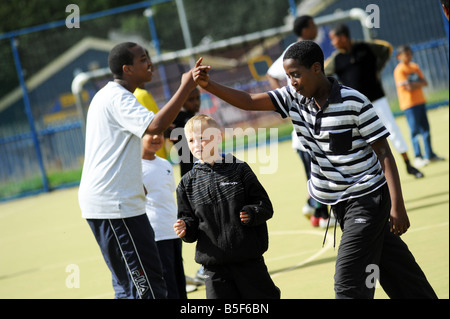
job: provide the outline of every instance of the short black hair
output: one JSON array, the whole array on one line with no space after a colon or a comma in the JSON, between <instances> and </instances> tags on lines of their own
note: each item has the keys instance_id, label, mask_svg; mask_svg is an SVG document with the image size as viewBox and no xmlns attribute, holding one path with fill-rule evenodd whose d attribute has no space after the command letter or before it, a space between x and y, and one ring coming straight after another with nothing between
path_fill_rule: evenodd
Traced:
<instances>
[{"instance_id":1,"label":"short black hair","mask_svg":"<svg viewBox=\"0 0 450 319\"><path fill-rule=\"evenodd\" d=\"M412 52L412 50L410 46L408 45L400 45L397 49L397 55L405 52Z\"/></svg>"},{"instance_id":2,"label":"short black hair","mask_svg":"<svg viewBox=\"0 0 450 319\"><path fill-rule=\"evenodd\" d=\"M123 65L133 65L134 55L129 49L133 47L137 46L137 44L133 42L125 42L117 45L113 47L109 54L108 59L108 64L111 71L115 77L121 78L123 74L123 68L122 70Z\"/></svg>"},{"instance_id":3,"label":"short black hair","mask_svg":"<svg viewBox=\"0 0 450 319\"><path fill-rule=\"evenodd\" d=\"M350 38L350 31L348 27L344 24L341 24L336 26L330 31L332 32L337 36L343 35L347 37L348 38Z\"/></svg>"},{"instance_id":4,"label":"short black hair","mask_svg":"<svg viewBox=\"0 0 450 319\"><path fill-rule=\"evenodd\" d=\"M310 69L315 62L320 63L322 72L324 72L324 55L322 50L318 44L313 41L309 40L304 40L296 43L291 46L285 54L283 59L285 60L289 59L293 59L297 61L300 65Z\"/></svg>"},{"instance_id":5,"label":"short black hair","mask_svg":"<svg viewBox=\"0 0 450 319\"><path fill-rule=\"evenodd\" d=\"M302 37L302 33L304 28L308 27L309 22L313 19L311 16L307 15L302 15L304 16L297 17L294 22L293 28L293 32L298 36L296 37Z\"/></svg>"},{"instance_id":6,"label":"short black hair","mask_svg":"<svg viewBox=\"0 0 450 319\"><path fill-rule=\"evenodd\" d=\"M449 0L440 0L442 5L443 5L447 8L449 8Z\"/></svg>"}]
</instances>

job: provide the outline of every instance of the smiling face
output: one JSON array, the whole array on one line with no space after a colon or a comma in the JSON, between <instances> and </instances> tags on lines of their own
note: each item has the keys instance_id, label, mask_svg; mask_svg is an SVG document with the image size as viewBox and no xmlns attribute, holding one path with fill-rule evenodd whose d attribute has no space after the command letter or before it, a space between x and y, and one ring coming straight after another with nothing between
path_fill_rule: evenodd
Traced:
<instances>
[{"instance_id":1,"label":"smiling face","mask_svg":"<svg viewBox=\"0 0 450 319\"><path fill-rule=\"evenodd\" d=\"M149 153L156 153L163 146L164 140L163 135L162 135L145 134L142 139L144 152Z\"/></svg>"},{"instance_id":2,"label":"smiling face","mask_svg":"<svg viewBox=\"0 0 450 319\"><path fill-rule=\"evenodd\" d=\"M283 63L284 68L292 86L294 87L297 92L304 96L308 98L314 97L319 87L319 80L323 74L320 63L315 63L309 68L302 65L295 59L286 59Z\"/></svg>"},{"instance_id":3,"label":"smiling face","mask_svg":"<svg viewBox=\"0 0 450 319\"><path fill-rule=\"evenodd\" d=\"M143 83L152 81L153 71L153 65L148 55L142 46L137 45L129 49L133 56L133 65L124 65L124 71L131 75L135 78L136 82Z\"/></svg>"}]
</instances>

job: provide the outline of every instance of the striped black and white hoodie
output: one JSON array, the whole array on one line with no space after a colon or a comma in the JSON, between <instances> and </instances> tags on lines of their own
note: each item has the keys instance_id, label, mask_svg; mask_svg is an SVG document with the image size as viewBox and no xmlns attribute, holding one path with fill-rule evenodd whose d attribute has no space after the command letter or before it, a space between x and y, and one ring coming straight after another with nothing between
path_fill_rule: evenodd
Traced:
<instances>
[{"instance_id":1,"label":"striped black and white hoodie","mask_svg":"<svg viewBox=\"0 0 450 319\"><path fill-rule=\"evenodd\" d=\"M290 117L299 140L311 156L311 178L308 182L308 191L313 198L322 203L332 205L341 201L362 196L368 194L386 183L385 177L377 157L371 146L377 140L387 138L389 133L379 118L370 102L364 95L353 89L342 85L336 80L330 77L329 79L332 84L331 94L325 106L321 110L317 107L313 98L307 98L296 92L293 87L288 86L268 92L278 112L283 118Z\"/></svg>"}]
</instances>

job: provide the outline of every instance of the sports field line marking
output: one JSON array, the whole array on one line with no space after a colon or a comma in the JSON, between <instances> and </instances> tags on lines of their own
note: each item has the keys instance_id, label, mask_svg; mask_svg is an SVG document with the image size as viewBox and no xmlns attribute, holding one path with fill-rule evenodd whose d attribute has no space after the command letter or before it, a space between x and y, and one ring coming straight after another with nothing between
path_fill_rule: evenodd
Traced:
<instances>
[{"instance_id":1,"label":"sports field line marking","mask_svg":"<svg viewBox=\"0 0 450 319\"><path fill-rule=\"evenodd\" d=\"M302 266L312 261L313 261L322 255L330 249L333 245L333 240L329 240L329 236L333 236L331 234L327 234L326 238L325 245L319 249L316 253L307 258L299 263L295 264L295 265L288 268L275 273L270 276L274 278L280 275L293 270ZM298 231L273 232L276 234L274 235L293 234L310 234L324 236L324 232L312 230L300 230Z\"/></svg>"},{"instance_id":2,"label":"sports field line marking","mask_svg":"<svg viewBox=\"0 0 450 319\"><path fill-rule=\"evenodd\" d=\"M317 252L306 259L295 265L281 271L274 273L271 277L273 278L287 272L291 271L300 267L308 263L313 261L322 255L329 250L332 246L333 241L328 239L331 234L328 233L326 237L326 241L324 246L317 251ZM289 235L308 234L324 236L324 232L313 230L292 230L290 231L278 231L270 232L270 235ZM408 231L409 233L433 229L437 227L444 227L449 225L449 221L444 223L430 225L412 229ZM281 259L285 256L281 256L276 258L272 260Z\"/></svg>"},{"instance_id":3,"label":"sports field line marking","mask_svg":"<svg viewBox=\"0 0 450 319\"><path fill-rule=\"evenodd\" d=\"M414 232L426 230L435 228L436 227L444 227L449 225L449 222L445 222L445 223L436 224L432 225L424 226L416 228L411 229L406 232L406 234Z\"/></svg>"},{"instance_id":4,"label":"sports field line marking","mask_svg":"<svg viewBox=\"0 0 450 319\"><path fill-rule=\"evenodd\" d=\"M288 235L307 234L311 234L315 235L324 236L325 230L321 231L317 230L285 230L281 231L269 231L269 236L274 235Z\"/></svg>"},{"instance_id":5,"label":"sports field line marking","mask_svg":"<svg viewBox=\"0 0 450 319\"><path fill-rule=\"evenodd\" d=\"M291 254L288 254L276 257L266 258L264 259L268 262L279 261L279 260L288 259L295 257L299 257L303 255L308 255L317 251L317 249L313 249L309 250L304 250L300 252Z\"/></svg>"}]
</instances>

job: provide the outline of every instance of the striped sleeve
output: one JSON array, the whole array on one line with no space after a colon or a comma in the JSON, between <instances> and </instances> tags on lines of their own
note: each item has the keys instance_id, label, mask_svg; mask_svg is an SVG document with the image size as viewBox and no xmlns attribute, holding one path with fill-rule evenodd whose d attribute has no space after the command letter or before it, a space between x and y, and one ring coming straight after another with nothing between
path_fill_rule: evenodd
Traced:
<instances>
[{"instance_id":1,"label":"striped sleeve","mask_svg":"<svg viewBox=\"0 0 450 319\"><path fill-rule=\"evenodd\" d=\"M374 107L369 103L364 106L361 110L359 118L358 128L362 137L365 139L368 144L372 144L378 140L387 138L390 134L376 113Z\"/></svg>"},{"instance_id":2,"label":"striped sleeve","mask_svg":"<svg viewBox=\"0 0 450 319\"><path fill-rule=\"evenodd\" d=\"M357 124L359 132L361 136L368 144L372 144L380 139L387 138L390 134L376 113L375 109L366 96L355 90L351 89L346 89L340 90L344 101L351 100L357 102L361 105L359 112Z\"/></svg>"},{"instance_id":3,"label":"striped sleeve","mask_svg":"<svg viewBox=\"0 0 450 319\"><path fill-rule=\"evenodd\" d=\"M268 92L269 95L276 109L276 112L280 114L282 118L286 118L290 116L289 113L290 106L294 98L289 91L289 87L285 85L285 87L271 91Z\"/></svg>"}]
</instances>

